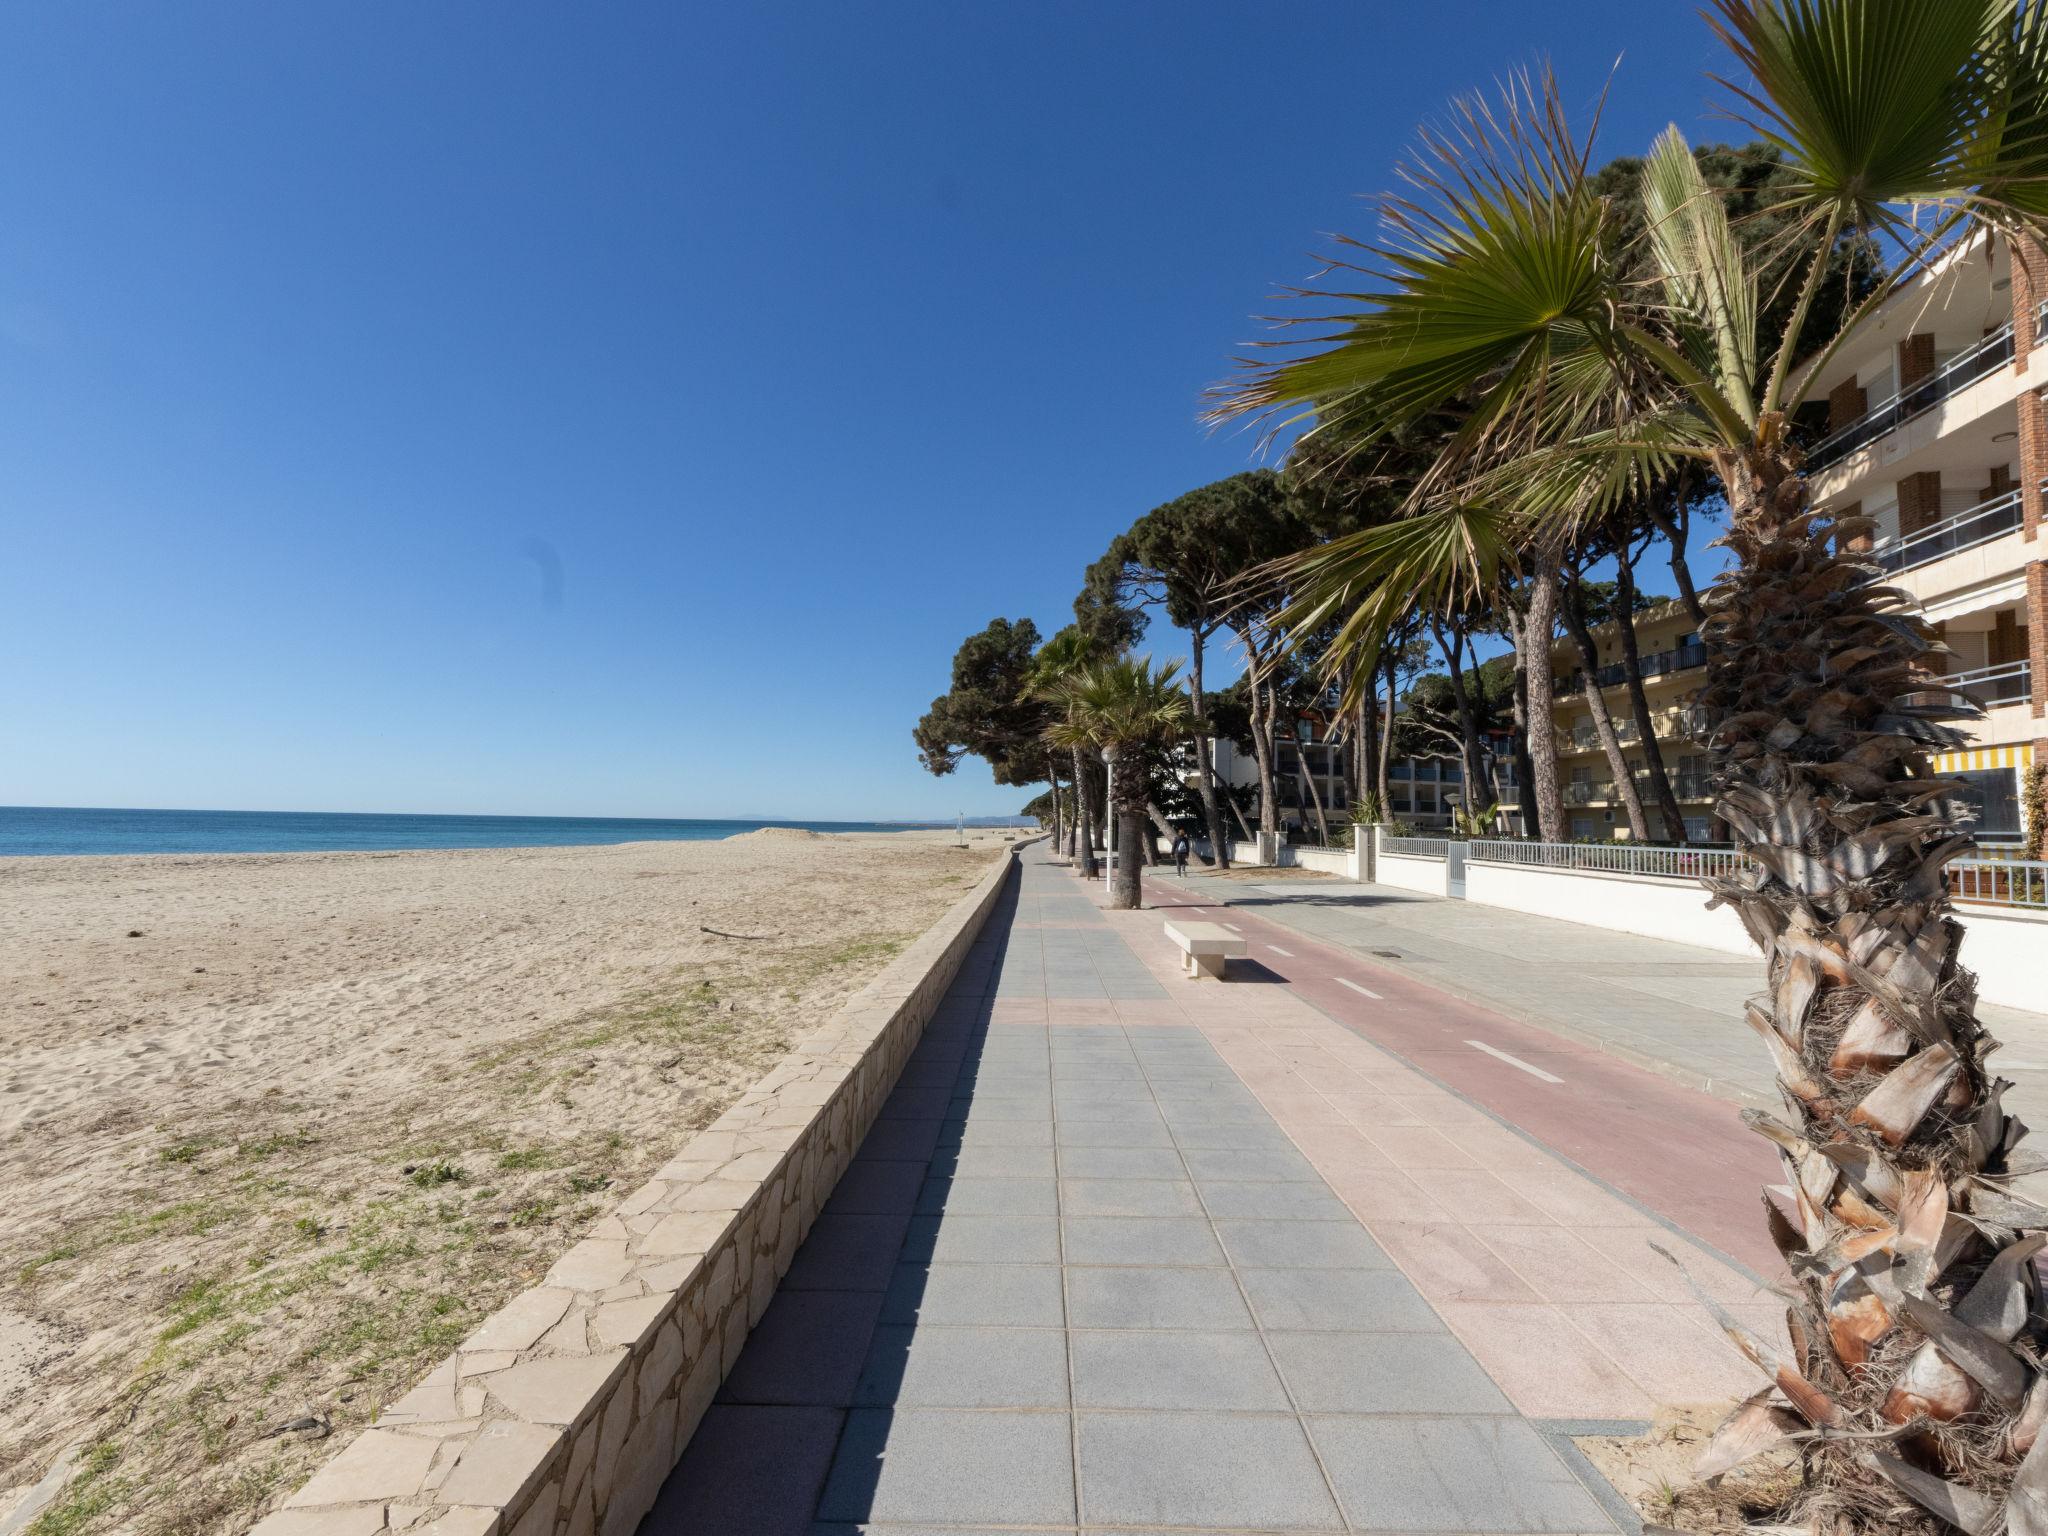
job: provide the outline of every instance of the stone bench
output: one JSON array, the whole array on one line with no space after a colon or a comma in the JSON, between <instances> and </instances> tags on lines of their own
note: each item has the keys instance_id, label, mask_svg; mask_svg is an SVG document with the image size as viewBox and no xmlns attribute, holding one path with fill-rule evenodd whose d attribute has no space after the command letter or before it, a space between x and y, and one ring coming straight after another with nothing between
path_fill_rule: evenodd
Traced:
<instances>
[{"instance_id":1,"label":"stone bench","mask_svg":"<svg viewBox=\"0 0 2048 1536\"><path fill-rule=\"evenodd\" d=\"M1224 979L1226 962L1230 958L1240 958L1248 955L1248 943L1243 937L1218 924L1203 922L1178 922L1170 920L1164 923L1164 934L1182 951L1184 971L1191 979Z\"/></svg>"}]
</instances>

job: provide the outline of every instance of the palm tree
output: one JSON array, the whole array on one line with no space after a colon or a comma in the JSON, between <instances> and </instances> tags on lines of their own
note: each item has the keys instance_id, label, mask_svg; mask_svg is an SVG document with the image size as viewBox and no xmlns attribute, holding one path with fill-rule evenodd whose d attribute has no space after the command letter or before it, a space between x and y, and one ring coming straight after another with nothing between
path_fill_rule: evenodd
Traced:
<instances>
[{"instance_id":1,"label":"palm tree","mask_svg":"<svg viewBox=\"0 0 2048 1536\"><path fill-rule=\"evenodd\" d=\"M1174 661L1155 668L1148 659L1121 657L1084 666L1061 681L1059 696L1064 713L1047 730L1048 741L1080 751L1106 752L1115 759L1112 794L1120 856L1115 860L1111 906L1135 910L1142 905L1141 868L1145 837L1149 781L1147 758L1158 749L1185 738L1191 719L1187 696L1177 683L1181 663Z\"/></svg>"},{"instance_id":2,"label":"palm tree","mask_svg":"<svg viewBox=\"0 0 2048 1536\"><path fill-rule=\"evenodd\" d=\"M1077 676L1098 659L1099 646L1077 626L1068 626L1043 644L1034 657L1025 691L1063 712L1063 719L1071 722L1073 711L1072 686ZM1073 820L1076 840L1075 855L1083 878L1093 878L1096 872L1093 837L1093 810L1090 791L1090 765L1085 761L1081 744L1074 742L1054 742L1048 732L1050 746L1067 745L1071 756L1074 790Z\"/></svg>"},{"instance_id":3,"label":"palm tree","mask_svg":"<svg viewBox=\"0 0 2048 1536\"><path fill-rule=\"evenodd\" d=\"M1699 1469L1712 1476L1771 1446L1796 1446L1806 1474L1794 1515L1838 1534L1924 1526L2027 1536L2048 1532L2048 1342L2031 1258L2048 1240L2048 1212L2013 1193L2010 1180L2040 1164L2015 1151L2025 1129L2002 1110L1944 869L1972 840L1945 811L1928 755L1962 740L1948 722L1968 712L1921 664L1938 642L1847 545L1869 522L1813 510L1790 419L1857 320L1966 239L2036 239L2048 213L2048 21L2022 0L1711 0L1709 19L1734 56L1739 108L1792 169L1778 211L1793 216L1806 252L1783 325L1760 337L1754 265L1675 128L1658 139L1644 170L1656 290L1621 281L1604 232L1609 206L1588 189L1586 141L1573 139L1548 81L1512 83L1501 106L1465 103L1451 128L1426 135L1404 193L1383 204L1388 242L1354 262L1312 351L1254 364L1223 412L1331 411L1386 434L1455 398L1476 403L1405 520L1323 549L1293 572L1298 624L1342 617L1351 643L1366 646L1388 616L1389 570L1419 553L1440 583L1476 583L1520 549L1565 539L1645 480L1687 461L1705 465L1726 495L1733 566L1710 595L1705 690L1721 813L1747 854L1748 873L1708 885L1737 910L1767 959L1769 990L1747 1013L1776 1063L1787 1112L1748 1118L1783 1154L1793 1211L1767 1201L1771 1232L1789 1267L1789 1342L1774 1346L1723 1315L1735 1342L1772 1380L1716 1434ZM1819 277L1839 240L1879 234L1894 262L1831 335L1806 334Z\"/></svg>"}]
</instances>

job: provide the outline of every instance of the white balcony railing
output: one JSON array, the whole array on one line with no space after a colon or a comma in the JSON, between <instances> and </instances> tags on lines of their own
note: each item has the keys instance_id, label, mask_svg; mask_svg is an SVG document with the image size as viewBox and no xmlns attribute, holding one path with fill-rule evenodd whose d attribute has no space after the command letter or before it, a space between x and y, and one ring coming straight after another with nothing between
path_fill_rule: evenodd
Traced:
<instances>
[{"instance_id":1,"label":"white balcony railing","mask_svg":"<svg viewBox=\"0 0 2048 1536\"><path fill-rule=\"evenodd\" d=\"M1985 707L2030 701L2032 694L2031 665L2030 660L2019 660L1948 675L1943 680L1945 686L1966 695Z\"/></svg>"},{"instance_id":2,"label":"white balcony railing","mask_svg":"<svg viewBox=\"0 0 2048 1536\"><path fill-rule=\"evenodd\" d=\"M2016 489L1987 500L1909 536L1876 546L1867 558L1885 572L1893 574L1915 568L1994 540L2022 526L2021 493Z\"/></svg>"},{"instance_id":3,"label":"white balcony railing","mask_svg":"<svg viewBox=\"0 0 2048 1536\"><path fill-rule=\"evenodd\" d=\"M2008 323L1952 358L1932 374L1869 408L1864 414L1821 439L1807 454L1805 466L1809 473L1827 467L1930 410L1943 401L2012 360L2014 353L2013 327Z\"/></svg>"}]
</instances>

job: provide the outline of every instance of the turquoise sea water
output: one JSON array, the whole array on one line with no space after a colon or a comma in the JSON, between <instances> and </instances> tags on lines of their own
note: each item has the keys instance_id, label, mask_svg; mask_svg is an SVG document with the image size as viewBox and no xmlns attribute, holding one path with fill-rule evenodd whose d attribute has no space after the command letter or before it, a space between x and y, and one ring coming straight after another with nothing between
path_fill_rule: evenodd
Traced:
<instances>
[{"instance_id":1,"label":"turquoise sea water","mask_svg":"<svg viewBox=\"0 0 2048 1536\"><path fill-rule=\"evenodd\" d=\"M821 832L888 831L939 823L906 823L363 814L78 808L0 807L0 855L238 853L590 845L650 840L711 840L770 826L802 828Z\"/></svg>"}]
</instances>

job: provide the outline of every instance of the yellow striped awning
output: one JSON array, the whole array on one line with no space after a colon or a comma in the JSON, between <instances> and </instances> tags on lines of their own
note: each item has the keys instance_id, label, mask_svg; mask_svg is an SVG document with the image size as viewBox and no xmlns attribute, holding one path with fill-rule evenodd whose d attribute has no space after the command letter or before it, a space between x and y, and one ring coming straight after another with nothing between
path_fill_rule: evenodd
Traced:
<instances>
[{"instance_id":1,"label":"yellow striped awning","mask_svg":"<svg viewBox=\"0 0 2048 1536\"><path fill-rule=\"evenodd\" d=\"M1962 750L1936 755L1933 767L1938 774L2001 768L2024 769L2032 764L2034 750L2032 742Z\"/></svg>"}]
</instances>

